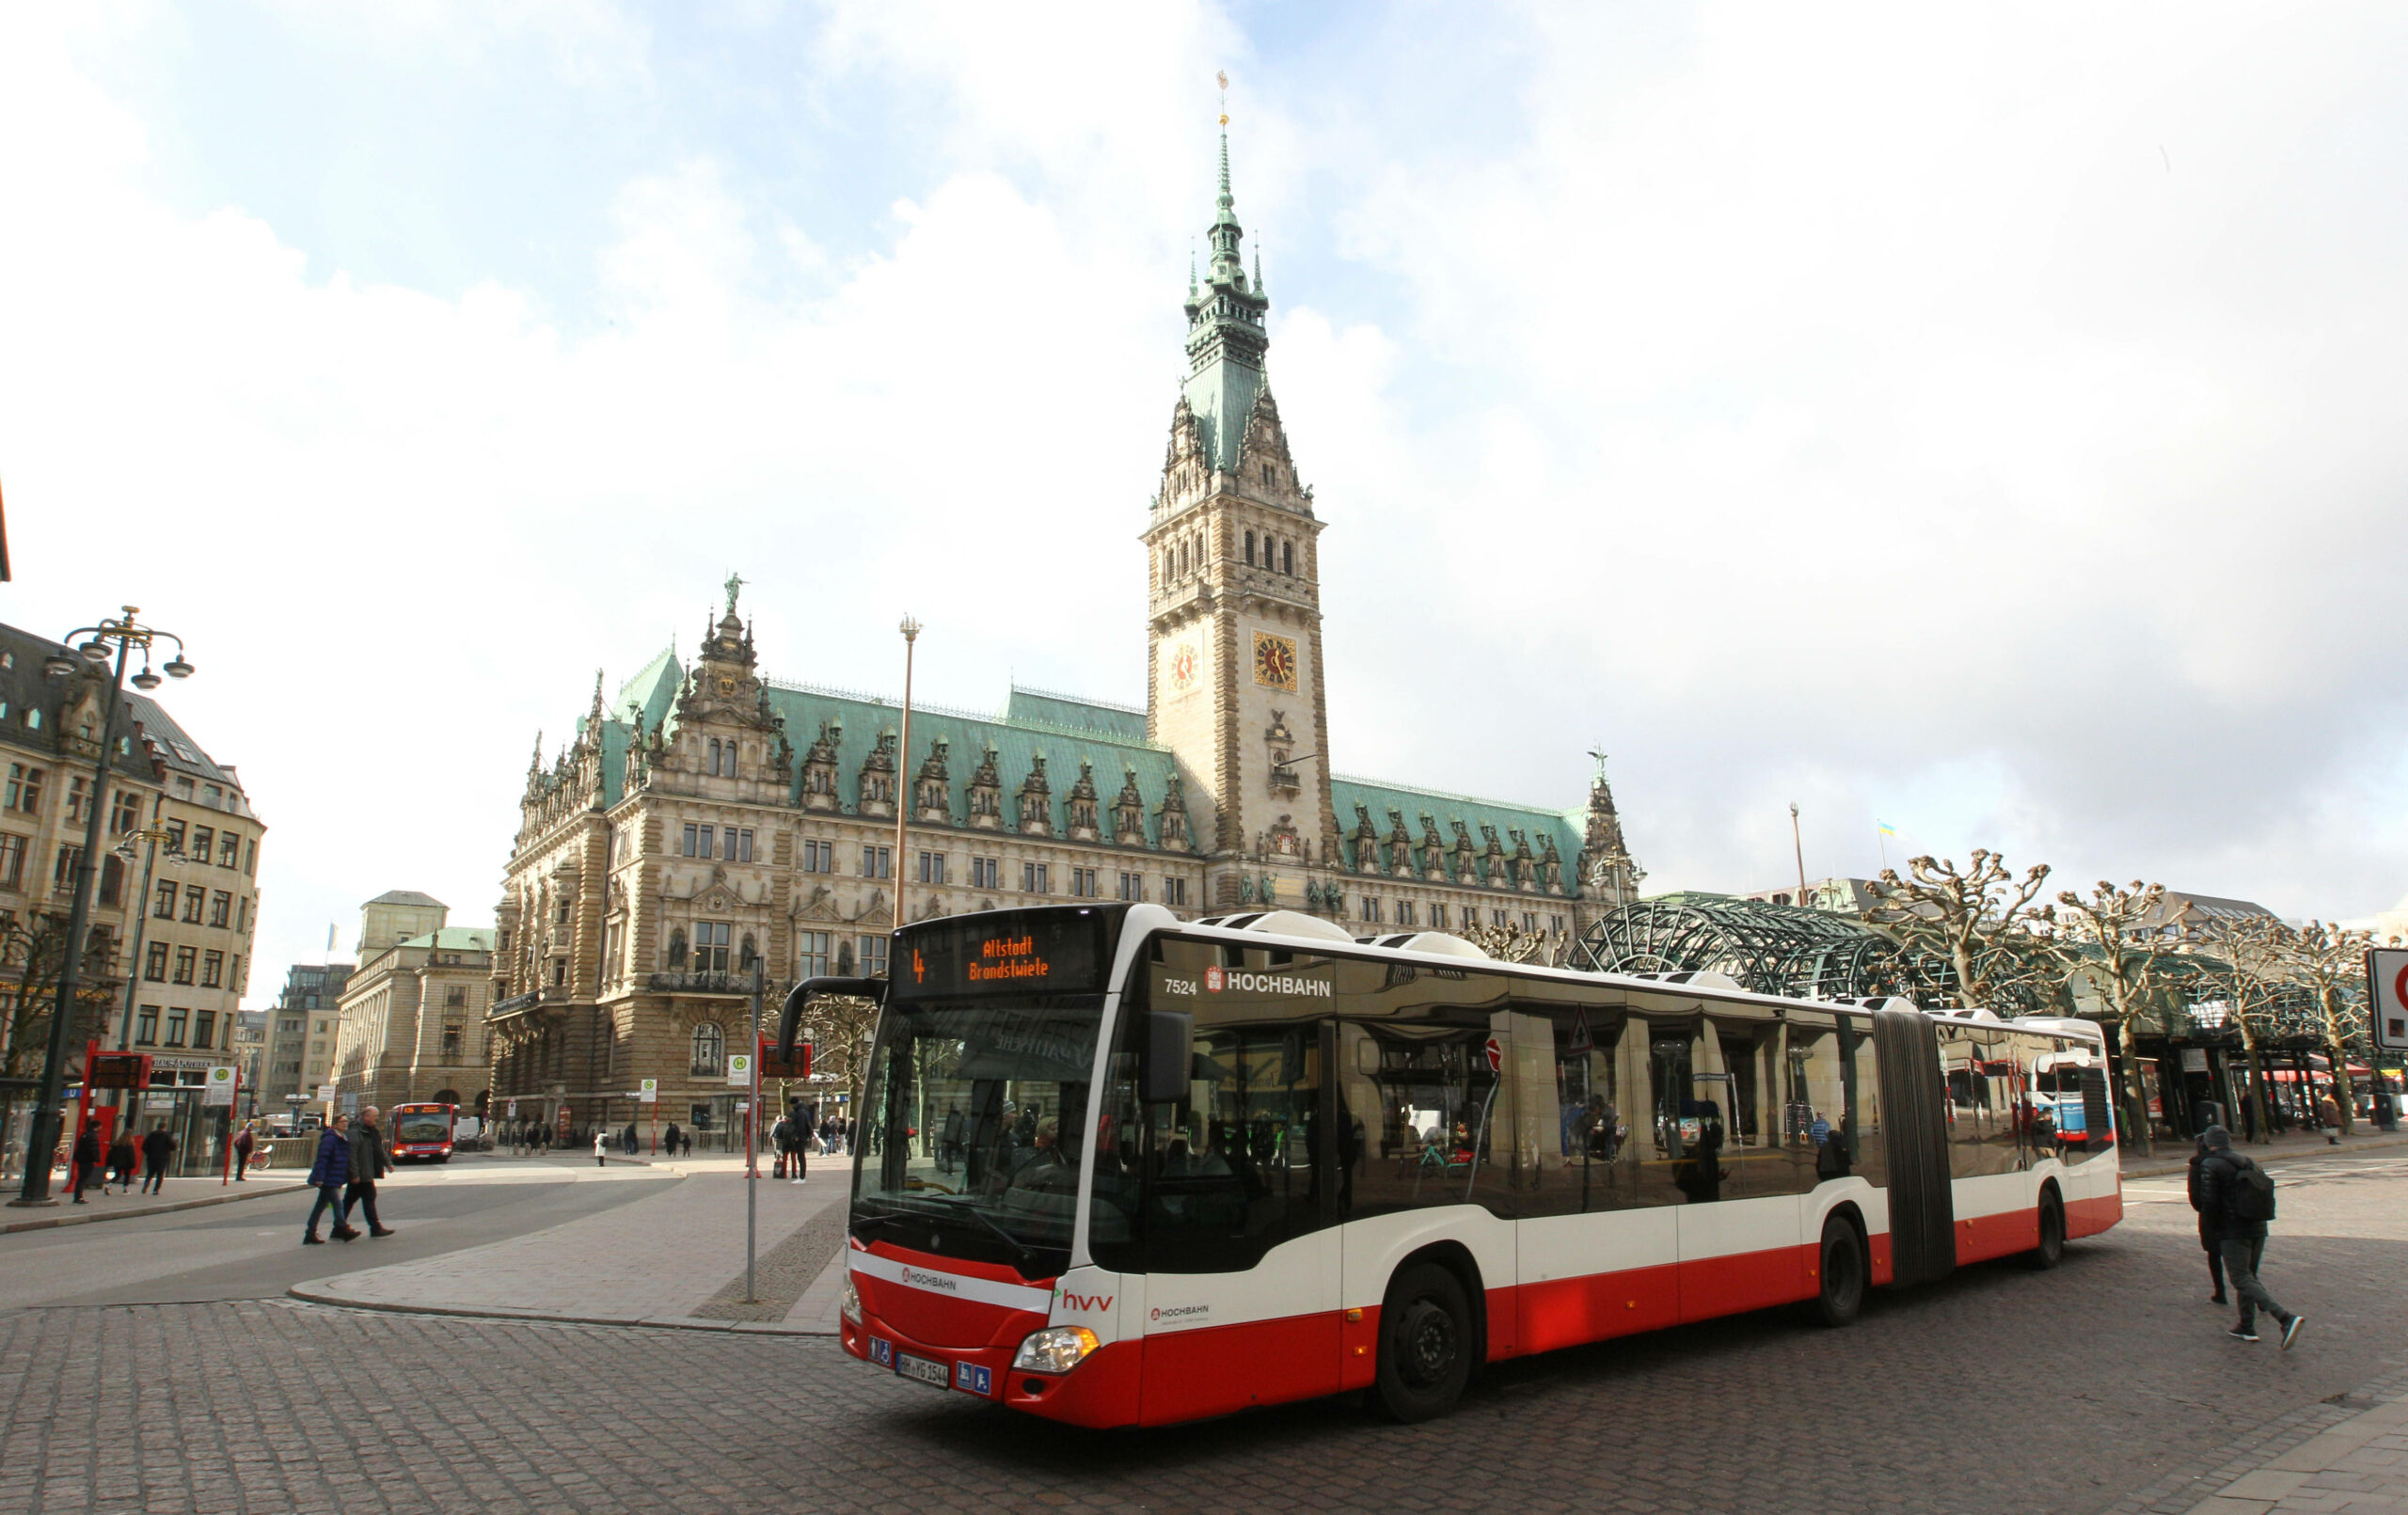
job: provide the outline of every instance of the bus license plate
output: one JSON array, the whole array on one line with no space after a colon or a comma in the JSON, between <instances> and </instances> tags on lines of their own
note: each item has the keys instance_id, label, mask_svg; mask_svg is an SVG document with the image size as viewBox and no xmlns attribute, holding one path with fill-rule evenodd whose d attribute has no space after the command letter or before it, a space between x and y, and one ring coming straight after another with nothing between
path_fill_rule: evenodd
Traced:
<instances>
[{"instance_id":1,"label":"bus license plate","mask_svg":"<svg viewBox=\"0 0 2408 1515\"><path fill-rule=\"evenodd\" d=\"M953 1381L953 1369L948 1364L918 1357L898 1351L895 1355L895 1370L897 1374L941 1389L950 1388Z\"/></svg>"}]
</instances>

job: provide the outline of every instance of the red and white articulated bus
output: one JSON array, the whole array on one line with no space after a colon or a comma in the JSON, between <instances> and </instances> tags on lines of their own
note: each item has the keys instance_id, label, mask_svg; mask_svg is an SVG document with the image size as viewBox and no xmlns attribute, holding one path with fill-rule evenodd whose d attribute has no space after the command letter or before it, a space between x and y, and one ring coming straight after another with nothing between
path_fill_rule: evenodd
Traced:
<instances>
[{"instance_id":1,"label":"red and white articulated bus","mask_svg":"<svg viewBox=\"0 0 2408 1515\"><path fill-rule=\"evenodd\" d=\"M454 1150L457 1113L457 1105L438 1103L398 1103L391 1112L389 1152L395 1162L424 1160L439 1163L448 1162Z\"/></svg>"},{"instance_id":2,"label":"red and white articulated bus","mask_svg":"<svg viewBox=\"0 0 2408 1515\"><path fill-rule=\"evenodd\" d=\"M1082 1426L1162 1424L1352 1390L1399 1420L1444 1413L1481 1363L1795 1302L1836 1327L1855 1318L1868 1286L1928 1282L1967 1262L2022 1254L2042 1269L2122 1217L2101 1035L2093 1023L1756 996L1713 974L1611 976L1496 962L1462 939L1428 932L1356 940L1327 921L1276 910L1184 923L1155 905L1003 910L929 921L896 934L891 981L813 978L787 998L782 1045L821 993L884 998L862 1108L840 1336L852 1356L920 1381ZM2082 1142L2064 1141L2055 1114L2068 1087L2084 1112Z\"/></svg>"}]
</instances>

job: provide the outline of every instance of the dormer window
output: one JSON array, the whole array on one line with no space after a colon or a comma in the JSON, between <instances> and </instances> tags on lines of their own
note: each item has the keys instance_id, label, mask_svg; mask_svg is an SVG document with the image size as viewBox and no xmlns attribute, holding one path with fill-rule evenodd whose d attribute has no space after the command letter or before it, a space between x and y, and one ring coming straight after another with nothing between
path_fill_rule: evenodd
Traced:
<instances>
[{"instance_id":1,"label":"dormer window","mask_svg":"<svg viewBox=\"0 0 2408 1515\"><path fill-rule=\"evenodd\" d=\"M1274 466L1265 462L1261 466L1262 482L1266 484L1273 484L1276 482Z\"/></svg>"}]
</instances>

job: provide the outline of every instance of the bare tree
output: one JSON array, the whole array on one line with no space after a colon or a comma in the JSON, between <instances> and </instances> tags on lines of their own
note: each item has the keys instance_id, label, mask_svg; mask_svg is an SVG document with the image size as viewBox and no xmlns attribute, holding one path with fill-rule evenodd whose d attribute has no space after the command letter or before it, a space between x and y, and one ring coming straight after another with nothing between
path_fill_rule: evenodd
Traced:
<instances>
[{"instance_id":1,"label":"bare tree","mask_svg":"<svg viewBox=\"0 0 2408 1515\"><path fill-rule=\"evenodd\" d=\"M2290 977L2311 992L2318 1014L2321 1033L2332 1068L2335 1096L2342 1132L2348 1134L2353 1128L2354 1096L2349 1074L2349 1043L2368 1028L2367 1004L2349 996L2349 986L2360 980L2372 934L2311 921L2305 927L2281 933L2280 962Z\"/></svg>"},{"instance_id":2,"label":"bare tree","mask_svg":"<svg viewBox=\"0 0 2408 1515\"><path fill-rule=\"evenodd\" d=\"M2282 939L2288 931L2279 923L2263 917L2213 922L2200 932L2200 941L2231 968L2229 1017L2242 1041L2258 1140L2272 1141L2268 1078L2259 1039L2273 1031L2285 986Z\"/></svg>"},{"instance_id":3,"label":"bare tree","mask_svg":"<svg viewBox=\"0 0 2408 1515\"><path fill-rule=\"evenodd\" d=\"M66 947L66 921L44 911L21 921L12 914L0 919L0 1130L11 1130L19 1091L38 1081L45 1064ZM114 967L106 928L95 925L87 933L87 954L78 988L75 1034L98 1034L116 1001L115 987L104 979ZM0 1159L0 1168L12 1168L19 1154L11 1150Z\"/></svg>"},{"instance_id":4,"label":"bare tree","mask_svg":"<svg viewBox=\"0 0 2408 1515\"><path fill-rule=\"evenodd\" d=\"M1877 903L1861 914L1864 921L1886 930L1909 949L1949 963L1956 981L1955 1002L1958 1007L1989 1006L2009 990L2031 986L2045 973L2047 958L2036 928L2049 923L2048 907L2035 904L2051 872L2048 864L2035 864L2018 880L1998 854L1977 847L1961 872L1953 861L1922 855L1908 860L1906 876L1886 868L1870 887Z\"/></svg>"},{"instance_id":5,"label":"bare tree","mask_svg":"<svg viewBox=\"0 0 2408 1515\"><path fill-rule=\"evenodd\" d=\"M798 1040L808 1041L813 1047L813 1071L816 1076L832 1078L848 1096L848 1106L861 1119L858 1103L867 1070L879 1012L879 1004L870 999L846 996L820 996L811 1000L798 1032Z\"/></svg>"},{"instance_id":6,"label":"bare tree","mask_svg":"<svg viewBox=\"0 0 2408 1515\"><path fill-rule=\"evenodd\" d=\"M2087 898L2067 890L2056 900L2066 913L2054 917L2060 928L2050 944L2070 978L2078 973L2089 979L2117 1028L2130 1132L2138 1134L2144 1157L2152 1152L2146 1099L2137 1071L2138 1021L2158 986L2162 955L2150 948L2154 922L2162 906L2163 885L2136 882L2121 889L2102 879Z\"/></svg>"}]
</instances>

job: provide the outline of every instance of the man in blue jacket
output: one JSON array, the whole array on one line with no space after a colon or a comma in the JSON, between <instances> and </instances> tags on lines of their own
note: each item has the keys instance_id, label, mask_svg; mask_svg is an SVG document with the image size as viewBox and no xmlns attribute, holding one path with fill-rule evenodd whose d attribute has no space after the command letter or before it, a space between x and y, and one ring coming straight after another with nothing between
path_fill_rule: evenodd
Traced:
<instances>
[{"instance_id":1,"label":"man in blue jacket","mask_svg":"<svg viewBox=\"0 0 2408 1515\"><path fill-rule=\"evenodd\" d=\"M334 1114L322 1137L307 1181L319 1191L305 1229L304 1244L324 1244L316 1232L320 1216L330 1211L334 1217L333 1238L348 1241L359 1234L344 1222L343 1191L350 1180L351 1163L350 1146L346 1137L347 1116Z\"/></svg>"}]
</instances>

